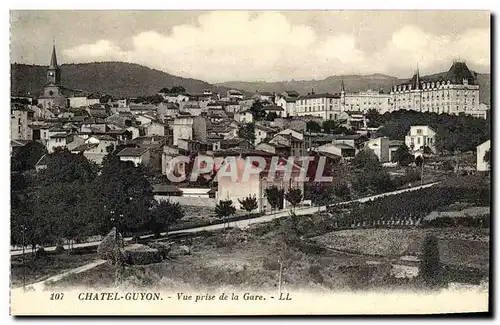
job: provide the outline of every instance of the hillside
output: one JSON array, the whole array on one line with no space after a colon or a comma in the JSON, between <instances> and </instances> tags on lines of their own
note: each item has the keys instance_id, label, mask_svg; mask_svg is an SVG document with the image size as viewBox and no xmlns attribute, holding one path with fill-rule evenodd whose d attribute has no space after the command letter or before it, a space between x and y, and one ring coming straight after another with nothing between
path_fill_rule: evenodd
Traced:
<instances>
[{"instance_id":1,"label":"hillside","mask_svg":"<svg viewBox=\"0 0 500 325\"><path fill-rule=\"evenodd\" d=\"M391 86L404 82L407 80L381 74L364 75L358 75L331 76L321 80L310 80L274 82L251 82L233 81L221 83L216 85L232 88L236 88L248 92L264 91L273 92L282 92L286 90L295 90L302 94L306 94L313 89L317 93L329 92L334 93L340 92L342 79L344 82L345 88L347 92L353 92L362 91L370 89L375 90L383 89L386 93L390 91ZM480 102L490 104L490 74L477 74L477 79L480 86Z\"/></svg>"},{"instance_id":2,"label":"hillside","mask_svg":"<svg viewBox=\"0 0 500 325\"><path fill-rule=\"evenodd\" d=\"M157 70L135 64L119 62L99 62L101 63L67 64L61 65L62 85L74 89L79 89L91 92L97 92L109 94L116 97L130 97L155 94L160 88L181 85L189 92L199 93L206 89L224 92L228 90L224 87L217 87L204 81L179 77ZM38 95L45 83L46 66L41 66L21 64L11 64L11 95L25 94Z\"/></svg>"}]
</instances>

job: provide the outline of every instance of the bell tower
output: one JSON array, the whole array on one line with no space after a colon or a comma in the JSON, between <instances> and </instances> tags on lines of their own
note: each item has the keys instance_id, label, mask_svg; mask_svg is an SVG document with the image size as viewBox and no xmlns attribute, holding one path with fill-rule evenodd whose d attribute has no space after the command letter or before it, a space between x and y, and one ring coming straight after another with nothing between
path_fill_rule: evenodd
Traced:
<instances>
[{"instance_id":1,"label":"bell tower","mask_svg":"<svg viewBox=\"0 0 500 325\"><path fill-rule=\"evenodd\" d=\"M55 44L53 44L53 46L50 64L47 70L47 84L50 84L59 85L61 80L61 75L59 65L58 67L56 52Z\"/></svg>"}]
</instances>

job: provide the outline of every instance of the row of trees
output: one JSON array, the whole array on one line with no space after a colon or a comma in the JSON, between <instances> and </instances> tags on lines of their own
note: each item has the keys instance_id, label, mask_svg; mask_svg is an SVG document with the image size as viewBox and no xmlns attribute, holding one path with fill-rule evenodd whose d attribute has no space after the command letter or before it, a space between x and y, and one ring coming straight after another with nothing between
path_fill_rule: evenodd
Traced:
<instances>
[{"instance_id":1,"label":"row of trees","mask_svg":"<svg viewBox=\"0 0 500 325\"><path fill-rule=\"evenodd\" d=\"M137 235L144 232L157 234L164 231L177 220L183 217L183 211L179 205L168 201L157 203L153 196L152 188L146 176L146 171L142 168L137 168L130 162L120 162L115 150L106 157L100 170L83 156L71 154L67 151L57 151L47 156L47 168L34 175L27 173L14 172L12 176L11 193L11 239L13 244L25 243L33 246L37 245L54 244L62 240L78 240L97 234L106 234L112 226L117 226L121 232L131 235Z\"/></svg>"},{"instance_id":2,"label":"row of trees","mask_svg":"<svg viewBox=\"0 0 500 325\"><path fill-rule=\"evenodd\" d=\"M165 87L159 90L158 93L163 93L168 94L166 93L173 94L181 94L186 93L186 89L182 86L174 86L171 88Z\"/></svg>"},{"instance_id":3,"label":"row of trees","mask_svg":"<svg viewBox=\"0 0 500 325\"><path fill-rule=\"evenodd\" d=\"M276 186L272 186L267 188L266 187L264 194L270 205L273 211L282 208L283 200L284 199L289 202L294 211L303 198L303 194L301 189L292 187L286 193L283 189ZM236 209L233 204L233 200L220 200L216 206L215 211L217 216L223 220L236 212ZM238 199L238 203L240 204L240 208L244 210L249 214L258 208L258 202L255 195L251 195L243 199Z\"/></svg>"},{"instance_id":4,"label":"row of trees","mask_svg":"<svg viewBox=\"0 0 500 325\"><path fill-rule=\"evenodd\" d=\"M340 125L337 121L329 120L323 121L321 125L317 122L311 120L306 123L306 129L308 132L317 133L323 132L329 134L344 134L348 135L353 134L357 133L353 130Z\"/></svg>"}]
</instances>

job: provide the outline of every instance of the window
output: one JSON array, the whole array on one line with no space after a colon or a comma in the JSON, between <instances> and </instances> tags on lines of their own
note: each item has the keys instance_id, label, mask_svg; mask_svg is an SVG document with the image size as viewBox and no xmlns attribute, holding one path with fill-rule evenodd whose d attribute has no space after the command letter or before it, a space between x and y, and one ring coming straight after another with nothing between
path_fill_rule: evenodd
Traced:
<instances>
[{"instance_id":1,"label":"window","mask_svg":"<svg viewBox=\"0 0 500 325\"><path fill-rule=\"evenodd\" d=\"M417 129L417 133L418 135L422 135L422 129Z\"/></svg>"},{"instance_id":2,"label":"window","mask_svg":"<svg viewBox=\"0 0 500 325\"><path fill-rule=\"evenodd\" d=\"M422 139L419 137L417 139L417 144L420 144L422 142L420 140Z\"/></svg>"}]
</instances>

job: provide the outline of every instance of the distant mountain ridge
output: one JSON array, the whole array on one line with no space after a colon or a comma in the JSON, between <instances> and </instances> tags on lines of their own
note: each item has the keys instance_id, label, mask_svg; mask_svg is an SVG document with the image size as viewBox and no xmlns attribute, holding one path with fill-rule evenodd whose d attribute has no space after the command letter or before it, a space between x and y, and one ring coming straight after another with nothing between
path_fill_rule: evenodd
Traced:
<instances>
[{"instance_id":1,"label":"distant mountain ridge","mask_svg":"<svg viewBox=\"0 0 500 325\"><path fill-rule=\"evenodd\" d=\"M302 94L307 94L313 90L317 93L339 93L341 89L341 84L343 80L346 92L354 92L370 90L382 90L385 92L390 92L392 86L408 81L410 79L403 79L378 73L369 75L353 75L331 76L321 80L296 80L276 82L258 82L232 81L220 83L216 85L231 88L237 88L244 91L251 92L272 92L281 93L286 90L294 90ZM479 96L482 103L490 104L490 88L491 78L490 74L486 74L476 73L476 80L480 87ZM436 73L427 77L432 77L444 74L447 72Z\"/></svg>"},{"instance_id":2,"label":"distant mountain ridge","mask_svg":"<svg viewBox=\"0 0 500 325\"><path fill-rule=\"evenodd\" d=\"M105 93L118 98L123 97L132 97L156 94L160 89L165 87L170 88L176 85L182 85L188 92L201 93L205 89L225 93L227 89L200 80L176 76L157 70L136 64L120 62L98 62L94 63L70 64L61 64L62 85L72 89L78 89L96 93ZM47 66L30 65L13 63L11 67L11 95L25 95L29 93L33 96L38 96L46 82L46 72Z\"/></svg>"},{"instance_id":3,"label":"distant mountain ridge","mask_svg":"<svg viewBox=\"0 0 500 325\"><path fill-rule=\"evenodd\" d=\"M61 65L62 84L69 88L109 94L117 98L142 96L155 94L163 87L171 88L176 85L182 85L188 92L199 93L207 89L225 94L228 89L237 89L249 94L259 91L274 92L280 93L286 90L295 90L302 94L306 94L314 89L316 93L328 92L333 93L340 92L342 80L347 92L365 91L369 89L389 92L392 86L409 80L383 74L331 76L321 80L296 80L276 82L258 82L232 81L215 84L211 84L201 80L180 77L133 63L115 62L94 62L96 63L66 64ZM11 68L11 95L28 95L37 96L45 85L46 79L46 66L31 65L12 63ZM481 74L476 74L477 81L480 87L480 102L490 105L490 74ZM428 76L431 77L446 73L442 72Z\"/></svg>"}]
</instances>

